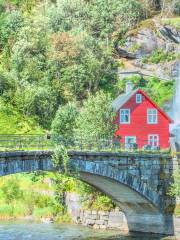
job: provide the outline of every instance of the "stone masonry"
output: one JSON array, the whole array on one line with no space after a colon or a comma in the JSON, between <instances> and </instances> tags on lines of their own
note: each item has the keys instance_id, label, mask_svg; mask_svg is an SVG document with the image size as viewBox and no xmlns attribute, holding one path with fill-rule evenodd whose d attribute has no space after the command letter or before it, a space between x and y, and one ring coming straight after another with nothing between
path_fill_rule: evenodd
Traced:
<instances>
[{"instance_id":1,"label":"stone masonry","mask_svg":"<svg viewBox=\"0 0 180 240\"><path fill-rule=\"evenodd\" d=\"M172 214L175 200L168 195L169 186L171 182L174 168L173 159L168 154L132 153L122 152L118 153L106 152L86 152L70 151L69 156L70 160L69 165L69 169L72 175L78 172L81 179L108 195L119 205L126 217L127 224L130 231L135 231L161 233L172 234L174 233L174 226ZM12 174L20 172L30 172L39 170L48 171L63 171L63 167L60 166L58 169L53 167L52 158L52 152L46 151L23 151L21 152L14 152L0 153L0 176Z\"/></svg>"}]
</instances>

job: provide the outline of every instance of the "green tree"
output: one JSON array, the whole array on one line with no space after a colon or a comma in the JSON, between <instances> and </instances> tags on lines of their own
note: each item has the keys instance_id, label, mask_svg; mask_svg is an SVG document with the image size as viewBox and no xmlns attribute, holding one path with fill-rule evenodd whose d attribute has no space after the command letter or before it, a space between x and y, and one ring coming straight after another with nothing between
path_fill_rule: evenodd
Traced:
<instances>
[{"instance_id":1,"label":"green tree","mask_svg":"<svg viewBox=\"0 0 180 240\"><path fill-rule=\"evenodd\" d=\"M16 37L21 27L23 26L24 22L22 14L19 11L15 10L8 14L4 14L3 17L1 16L0 36L0 42L3 47L9 40L9 45L11 41L12 43L13 37Z\"/></svg>"},{"instance_id":2,"label":"green tree","mask_svg":"<svg viewBox=\"0 0 180 240\"><path fill-rule=\"evenodd\" d=\"M75 104L73 103L68 103L68 104L64 106L60 106L57 112L51 126L52 132L55 135L61 136L66 139L70 139L73 138L75 126L76 126L76 121L75 121L78 115L78 110Z\"/></svg>"},{"instance_id":3,"label":"green tree","mask_svg":"<svg viewBox=\"0 0 180 240\"><path fill-rule=\"evenodd\" d=\"M112 100L110 96L100 91L94 96L90 95L88 99L84 102L82 109L76 121L77 128L76 130L76 134L81 137L89 139L89 138L100 137L100 136L107 137L112 137L116 128L116 126L113 122L115 117L115 113L112 107Z\"/></svg>"},{"instance_id":4,"label":"green tree","mask_svg":"<svg viewBox=\"0 0 180 240\"><path fill-rule=\"evenodd\" d=\"M57 67L54 70L54 77L56 80L59 76L59 84L64 86L64 87L75 99L80 100L84 99L89 93L94 93L99 90L104 88L105 89L117 80L117 62L113 59L109 49L106 49L102 42L98 42L91 36L84 32L79 35L73 32L69 32L65 34L57 34L53 35L52 45L53 49L51 53L53 65Z\"/></svg>"},{"instance_id":5,"label":"green tree","mask_svg":"<svg viewBox=\"0 0 180 240\"><path fill-rule=\"evenodd\" d=\"M17 107L24 115L31 116L35 116L38 120L42 127L49 128L52 120L54 116L57 109L57 102L56 95L49 86L45 86L27 85L28 86L23 86L18 88L15 94L15 96L13 100Z\"/></svg>"}]
</instances>

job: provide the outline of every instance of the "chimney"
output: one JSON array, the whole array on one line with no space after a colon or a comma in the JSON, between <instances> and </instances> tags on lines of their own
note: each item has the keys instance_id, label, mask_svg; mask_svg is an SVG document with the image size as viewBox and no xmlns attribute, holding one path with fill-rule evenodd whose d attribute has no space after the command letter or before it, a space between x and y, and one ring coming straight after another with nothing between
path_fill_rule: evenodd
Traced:
<instances>
[{"instance_id":1,"label":"chimney","mask_svg":"<svg viewBox=\"0 0 180 240\"><path fill-rule=\"evenodd\" d=\"M126 84L126 94L130 93L133 89L133 85L131 81L128 81Z\"/></svg>"}]
</instances>

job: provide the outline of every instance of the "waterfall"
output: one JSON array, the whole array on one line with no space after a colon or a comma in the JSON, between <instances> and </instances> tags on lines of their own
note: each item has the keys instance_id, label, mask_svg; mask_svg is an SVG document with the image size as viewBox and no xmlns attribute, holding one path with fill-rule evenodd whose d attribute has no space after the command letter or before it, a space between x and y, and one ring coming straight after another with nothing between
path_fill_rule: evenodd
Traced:
<instances>
[{"instance_id":1,"label":"waterfall","mask_svg":"<svg viewBox=\"0 0 180 240\"><path fill-rule=\"evenodd\" d=\"M177 147L176 145L176 150L180 151L180 64L179 62L178 69L178 76L176 82L176 86L175 95L173 100L173 104L172 111L173 109L172 115L174 122L175 123L171 124L170 129L171 134L173 134L175 138L174 139L175 143L176 141ZM171 145L172 147L172 144Z\"/></svg>"},{"instance_id":2,"label":"waterfall","mask_svg":"<svg viewBox=\"0 0 180 240\"><path fill-rule=\"evenodd\" d=\"M178 73L178 77L176 81L176 89L175 96L173 102L173 119L174 121L173 128L177 128L175 127L180 126L180 62L179 64Z\"/></svg>"}]
</instances>

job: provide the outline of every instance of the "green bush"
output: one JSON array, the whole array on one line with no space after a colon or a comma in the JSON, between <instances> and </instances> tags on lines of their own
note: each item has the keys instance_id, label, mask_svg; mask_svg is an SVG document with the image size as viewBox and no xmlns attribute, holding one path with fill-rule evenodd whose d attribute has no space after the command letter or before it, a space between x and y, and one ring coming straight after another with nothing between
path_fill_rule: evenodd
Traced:
<instances>
[{"instance_id":1,"label":"green bush","mask_svg":"<svg viewBox=\"0 0 180 240\"><path fill-rule=\"evenodd\" d=\"M14 201L22 198L23 194L22 190L20 188L18 181L15 179L9 179L1 186L1 190L3 194L3 196L4 198L7 203L12 203Z\"/></svg>"},{"instance_id":2,"label":"green bush","mask_svg":"<svg viewBox=\"0 0 180 240\"><path fill-rule=\"evenodd\" d=\"M57 223L71 223L72 221L72 220L71 216L67 213L62 215L59 214L56 216L55 221Z\"/></svg>"},{"instance_id":3,"label":"green bush","mask_svg":"<svg viewBox=\"0 0 180 240\"><path fill-rule=\"evenodd\" d=\"M180 55L172 52L166 52L162 50L159 50L155 51L149 56L143 58L142 61L144 63L157 63L155 64L162 62L176 60L174 59L180 58Z\"/></svg>"},{"instance_id":4,"label":"green bush","mask_svg":"<svg viewBox=\"0 0 180 240\"><path fill-rule=\"evenodd\" d=\"M173 196L180 197L180 170L176 170L173 175L174 179L174 181L171 185L169 193L172 197Z\"/></svg>"},{"instance_id":5,"label":"green bush","mask_svg":"<svg viewBox=\"0 0 180 240\"><path fill-rule=\"evenodd\" d=\"M33 215L36 219L39 219L45 217L54 217L54 215L55 213L53 208L51 207L44 207L42 208L34 208Z\"/></svg>"},{"instance_id":6,"label":"green bush","mask_svg":"<svg viewBox=\"0 0 180 240\"><path fill-rule=\"evenodd\" d=\"M0 219L5 219L10 217L14 217L13 216L14 209L13 206L5 203L3 205L1 202L0 207Z\"/></svg>"},{"instance_id":7,"label":"green bush","mask_svg":"<svg viewBox=\"0 0 180 240\"><path fill-rule=\"evenodd\" d=\"M97 197L93 203L91 207L92 209L99 210L108 211L114 208L115 206L115 205L109 197L102 195L101 195Z\"/></svg>"}]
</instances>

